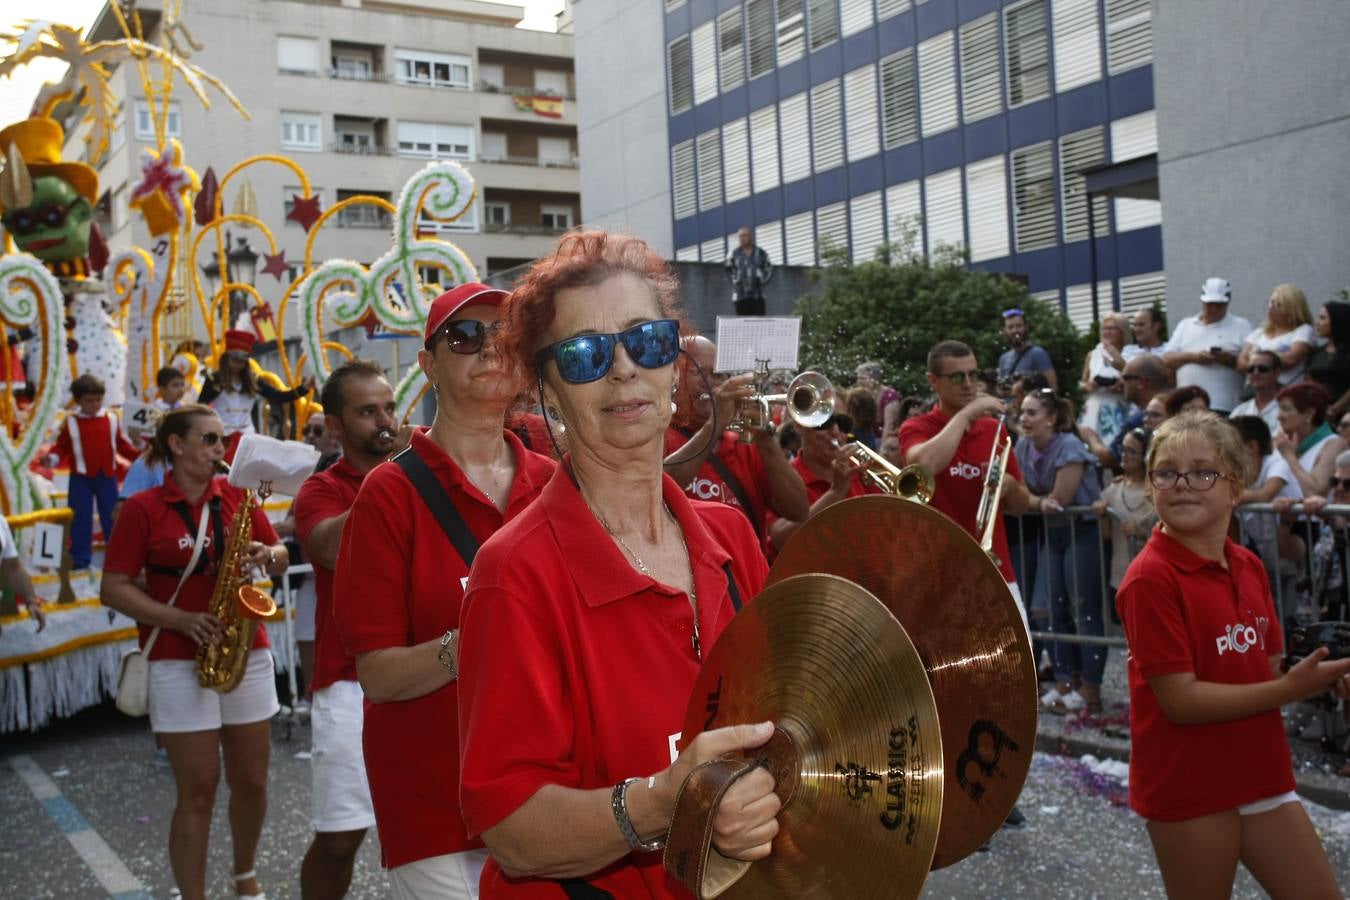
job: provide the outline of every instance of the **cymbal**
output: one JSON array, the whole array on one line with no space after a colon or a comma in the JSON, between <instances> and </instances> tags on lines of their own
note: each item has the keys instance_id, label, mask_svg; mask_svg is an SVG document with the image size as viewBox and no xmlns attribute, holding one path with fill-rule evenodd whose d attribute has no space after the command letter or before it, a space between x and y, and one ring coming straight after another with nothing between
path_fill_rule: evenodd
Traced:
<instances>
[{"instance_id":1,"label":"cymbal","mask_svg":"<svg viewBox=\"0 0 1350 900\"><path fill-rule=\"evenodd\" d=\"M1000 572L967 531L939 511L911 501L889 496L866 496L837 503L811 518L791 537L771 568L769 584L806 572L825 572L851 580L877 596L901 623L923 659L937 703L941 726L946 789L934 869L951 865L978 849L998 830L1016 802L1029 769L1035 742L1038 696L1035 664L1026 627Z\"/></svg>"},{"instance_id":2,"label":"cymbal","mask_svg":"<svg viewBox=\"0 0 1350 900\"><path fill-rule=\"evenodd\" d=\"M731 898L819 897L856 899L917 897L926 879L938 835L943 789L941 739L933 697L918 654L902 627L876 598L855 584L834 576L814 574L783 580L763 592L735 616L706 657L694 687L684 721L682 747L702 731L727 725L773 720L778 730L768 745L749 752L765 758L783 804L772 855L756 863L724 896Z\"/></svg>"}]
</instances>

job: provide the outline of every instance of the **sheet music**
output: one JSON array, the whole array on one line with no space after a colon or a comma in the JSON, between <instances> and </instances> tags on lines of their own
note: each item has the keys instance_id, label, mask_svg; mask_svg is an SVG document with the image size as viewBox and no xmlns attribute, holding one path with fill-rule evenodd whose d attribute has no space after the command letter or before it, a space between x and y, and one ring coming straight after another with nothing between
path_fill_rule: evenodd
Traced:
<instances>
[{"instance_id":1,"label":"sheet music","mask_svg":"<svg viewBox=\"0 0 1350 900\"><path fill-rule=\"evenodd\" d=\"M769 369L786 369L793 370L797 369L801 322L800 317L718 316L716 330L717 353L714 368L716 372L738 373L754 370L759 360L769 360Z\"/></svg>"}]
</instances>

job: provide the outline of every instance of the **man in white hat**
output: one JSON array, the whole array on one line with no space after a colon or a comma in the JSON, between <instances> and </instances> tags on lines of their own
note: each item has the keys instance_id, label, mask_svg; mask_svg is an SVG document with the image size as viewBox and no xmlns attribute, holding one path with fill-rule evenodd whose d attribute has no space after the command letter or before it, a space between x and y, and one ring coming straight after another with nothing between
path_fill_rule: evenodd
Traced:
<instances>
[{"instance_id":1,"label":"man in white hat","mask_svg":"<svg viewBox=\"0 0 1350 900\"><path fill-rule=\"evenodd\" d=\"M1201 298L1203 311L1182 321L1176 327L1163 355L1163 362L1176 372L1176 387L1200 386L1209 394L1211 408L1225 416L1239 403L1244 378L1236 369L1237 355L1251 326L1247 319L1228 313L1232 287L1225 278L1210 277L1203 283Z\"/></svg>"}]
</instances>

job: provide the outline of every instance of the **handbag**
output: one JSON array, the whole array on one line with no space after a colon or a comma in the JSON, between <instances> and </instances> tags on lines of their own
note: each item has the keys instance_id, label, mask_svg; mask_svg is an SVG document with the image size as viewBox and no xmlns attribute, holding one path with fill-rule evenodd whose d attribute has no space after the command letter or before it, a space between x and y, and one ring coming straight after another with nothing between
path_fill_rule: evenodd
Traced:
<instances>
[{"instance_id":1,"label":"handbag","mask_svg":"<svg viewBox=\"0 0 1350 900\"><path fill-rule=\"evenodd\" d=\"M135 717L145 716L149 710L149 683L150 669L149 656L161 629L158 625L151 632L143 649L133 648L123 655L119 668L116 693L116 707L125 714ZM187 578L194 570L201 555L209 512L209 504L204 503L191 556L167 605L172 607Z\"/></svg>"}]
</instances>

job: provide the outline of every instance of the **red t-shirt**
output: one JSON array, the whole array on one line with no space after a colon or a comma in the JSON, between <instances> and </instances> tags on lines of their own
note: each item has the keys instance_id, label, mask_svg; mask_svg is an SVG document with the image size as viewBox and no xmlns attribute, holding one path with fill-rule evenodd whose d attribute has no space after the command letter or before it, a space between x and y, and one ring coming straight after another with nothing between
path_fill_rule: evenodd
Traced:
<instances>
[{"instance_id":1,"label":"red t-shirt","mask_svg":"<svg viewBox=\"0 0 1350 900\"><path fill-rule=\"evenodd\" d=\"M724 431L715 452L716 457L739 483L751 505L747 518L762 540L766 535L766 516L769 510L770 487L763 462L755 445L740 442L737 432ZM684 487L685 493L692 498L705 501L718 502L742 509L742 505L736 494L710 462L705 462L692 482ZM687 443L690 436L675 427L669 427L666 434L665 453L669 455Z\"/></svg>"},{"instance_id":2,"label":"red t-shirt","mask_svg":"<svg viewBox=\"0 0 1350 900\"><path fill-rule=\"evenodd\" d=\"M566 471L560 468L535 504L486 542L477 558L465 602L460 648L461 798L470 833L479 834L501 822L547 784L584 790L610 787L624 778L651 775L670 766L700 662L691 645L693 613L688 596L637 572L595 518ZM748 603L761 589L768 569L750 525L739 509L689 500L670 477L663 478L663 498L681 526L694 568L701 641L706 654L734 612L723 564L729 562L742 602ZM583 880L617 898L686 898L687 891L665 876L659 852L625 857ZM539 897L555 900L563 895L556 880L508 878L491 858L480 883L482 899Z\"/></svg>"},{"instance_id":3,"label":"red t-shirt","mask_svg":"<svg viewBox=\"0 0 1350 900\"><path fill-rule=\"evenodd\" d=\"M806 464L803 455L799 453L791 460L791 464L805 483L809 504L813 504L830 489L832 483L830 478L816 475ZM864 481L856 472L852 477L848 494L846 498L881 493L880 489ZM779 549L770 538L765 544L771 559ZM770 511L766 517L766 525L776 521L779 517Z\"/></svg>"},{"instance_id":4,"label":"red t-shirt","mask_svg":"<svg viewBox=\"0 0 1350 900\"><path fill-rule=\"evenodd\" d=\"M982 417L973 422L963 435L951 460L944 470L934 473L935 491L930 505L945 514L978 540L982 537L976 534L976 519L981 498L983 494L994 437L999 428L997 419ZM951 420L939 407L929 413L906 420L899 429L900 450L906 459L912 448L934 438ZM993 549L999 561L1000 570L1007 582L1013 582L1015 577L1002 514L996 514ZM1015 454L1009 453L1005 477L1021 482L1023 477Z\"/></svg>"},{"instance_id":5,"label":"red t-shirt","mask_svg":"<svg viewBox=\"0 0 1350 900\"><path fill-rule=\"evenodd\" d=\"M396 463L383 463L367 475L355 499L343 533L333 591L333 613L339 636L351 656L380 649L411 646L434 639L459 626L463 584L469 570L408 478ZM364 756L385 866L391 868L422 859L482 846L468 837L459 809L456 683L412 700L365 704ZM470 483L448 455L424 433L414 433L411 446L437 477L472 534L480 543L527 507L546 483L556 465L552 460L526 450L511 432L503 432L517 463L505 516Z\"/></svg>"},{"instance_id":6,"label":"red t-shirt","mask_svg":"<svg viewBox=\"0 0 1350 900\"><path fill-rule=\"evenodd\" d=\"M306 479L295 501L295 533L313 566L316 595L315 620L315 657L310 690L317 691L338 681L357 681L355 662L332 627L332 595L334 572L316 563L308 545L309 536L316 526L349 510L354 502L364 477L343 458L327 469Z\"/></svg>"},{"instance_id":7,"label":"red t-shirt","mask_svg":"<svg viewBox=\"0 0 1350 900\"><path fill-rule=\"evenodd\" d=\"M1229 540L1225 542L1227 569L1192 552L1158 528L1129 567L1117 593L1117 607L1127 640L1132 743L1129 782L1130 806L1143 817L1163 821L1178 821L1204 816L1288 792L1295 788L1290 752L1279 709L1227 722L1179 725L1166 717L1146 679L1189 671L1200 681L1230 684L1255 684L1273 679L1268 658L1283 653L1282 633L1264 569L1257 556Z\"/></svg>"},{"instance_id":8,"label":"red t-shirt","mask_svg":"<svg viewBox=\"0 0 1350 900\"><path fill-rule=\"evenodd\" d=\"M188 501L170 474L163 485L137 493L124 502L118 514L105 552L104 571L121 573L133 578L145 571L146 593L160 602L168 602L178 584L181 575L155 569L159 567L182 570L190 559L203 504L215 496L220 498L220 531L228 542L228 530L245 492L228 484L226 476L217 476L195 504L187 504L192 530L173 506ZM215 524L208 520L201 557L211 563L204 568L199 560L198 573L187 578L175 602L175 608L194 613L207 612L216 582L218 554ZM162 628L150 655L150 660L195 660L197 645L192 639L172 629ZM251 509L252 539L272 546L280 541L260 504ZM270 646L265 628L258 625L252 649ZM143 648L153 627L140 624L140 644Z\"/></svg>"}]
</instances>

